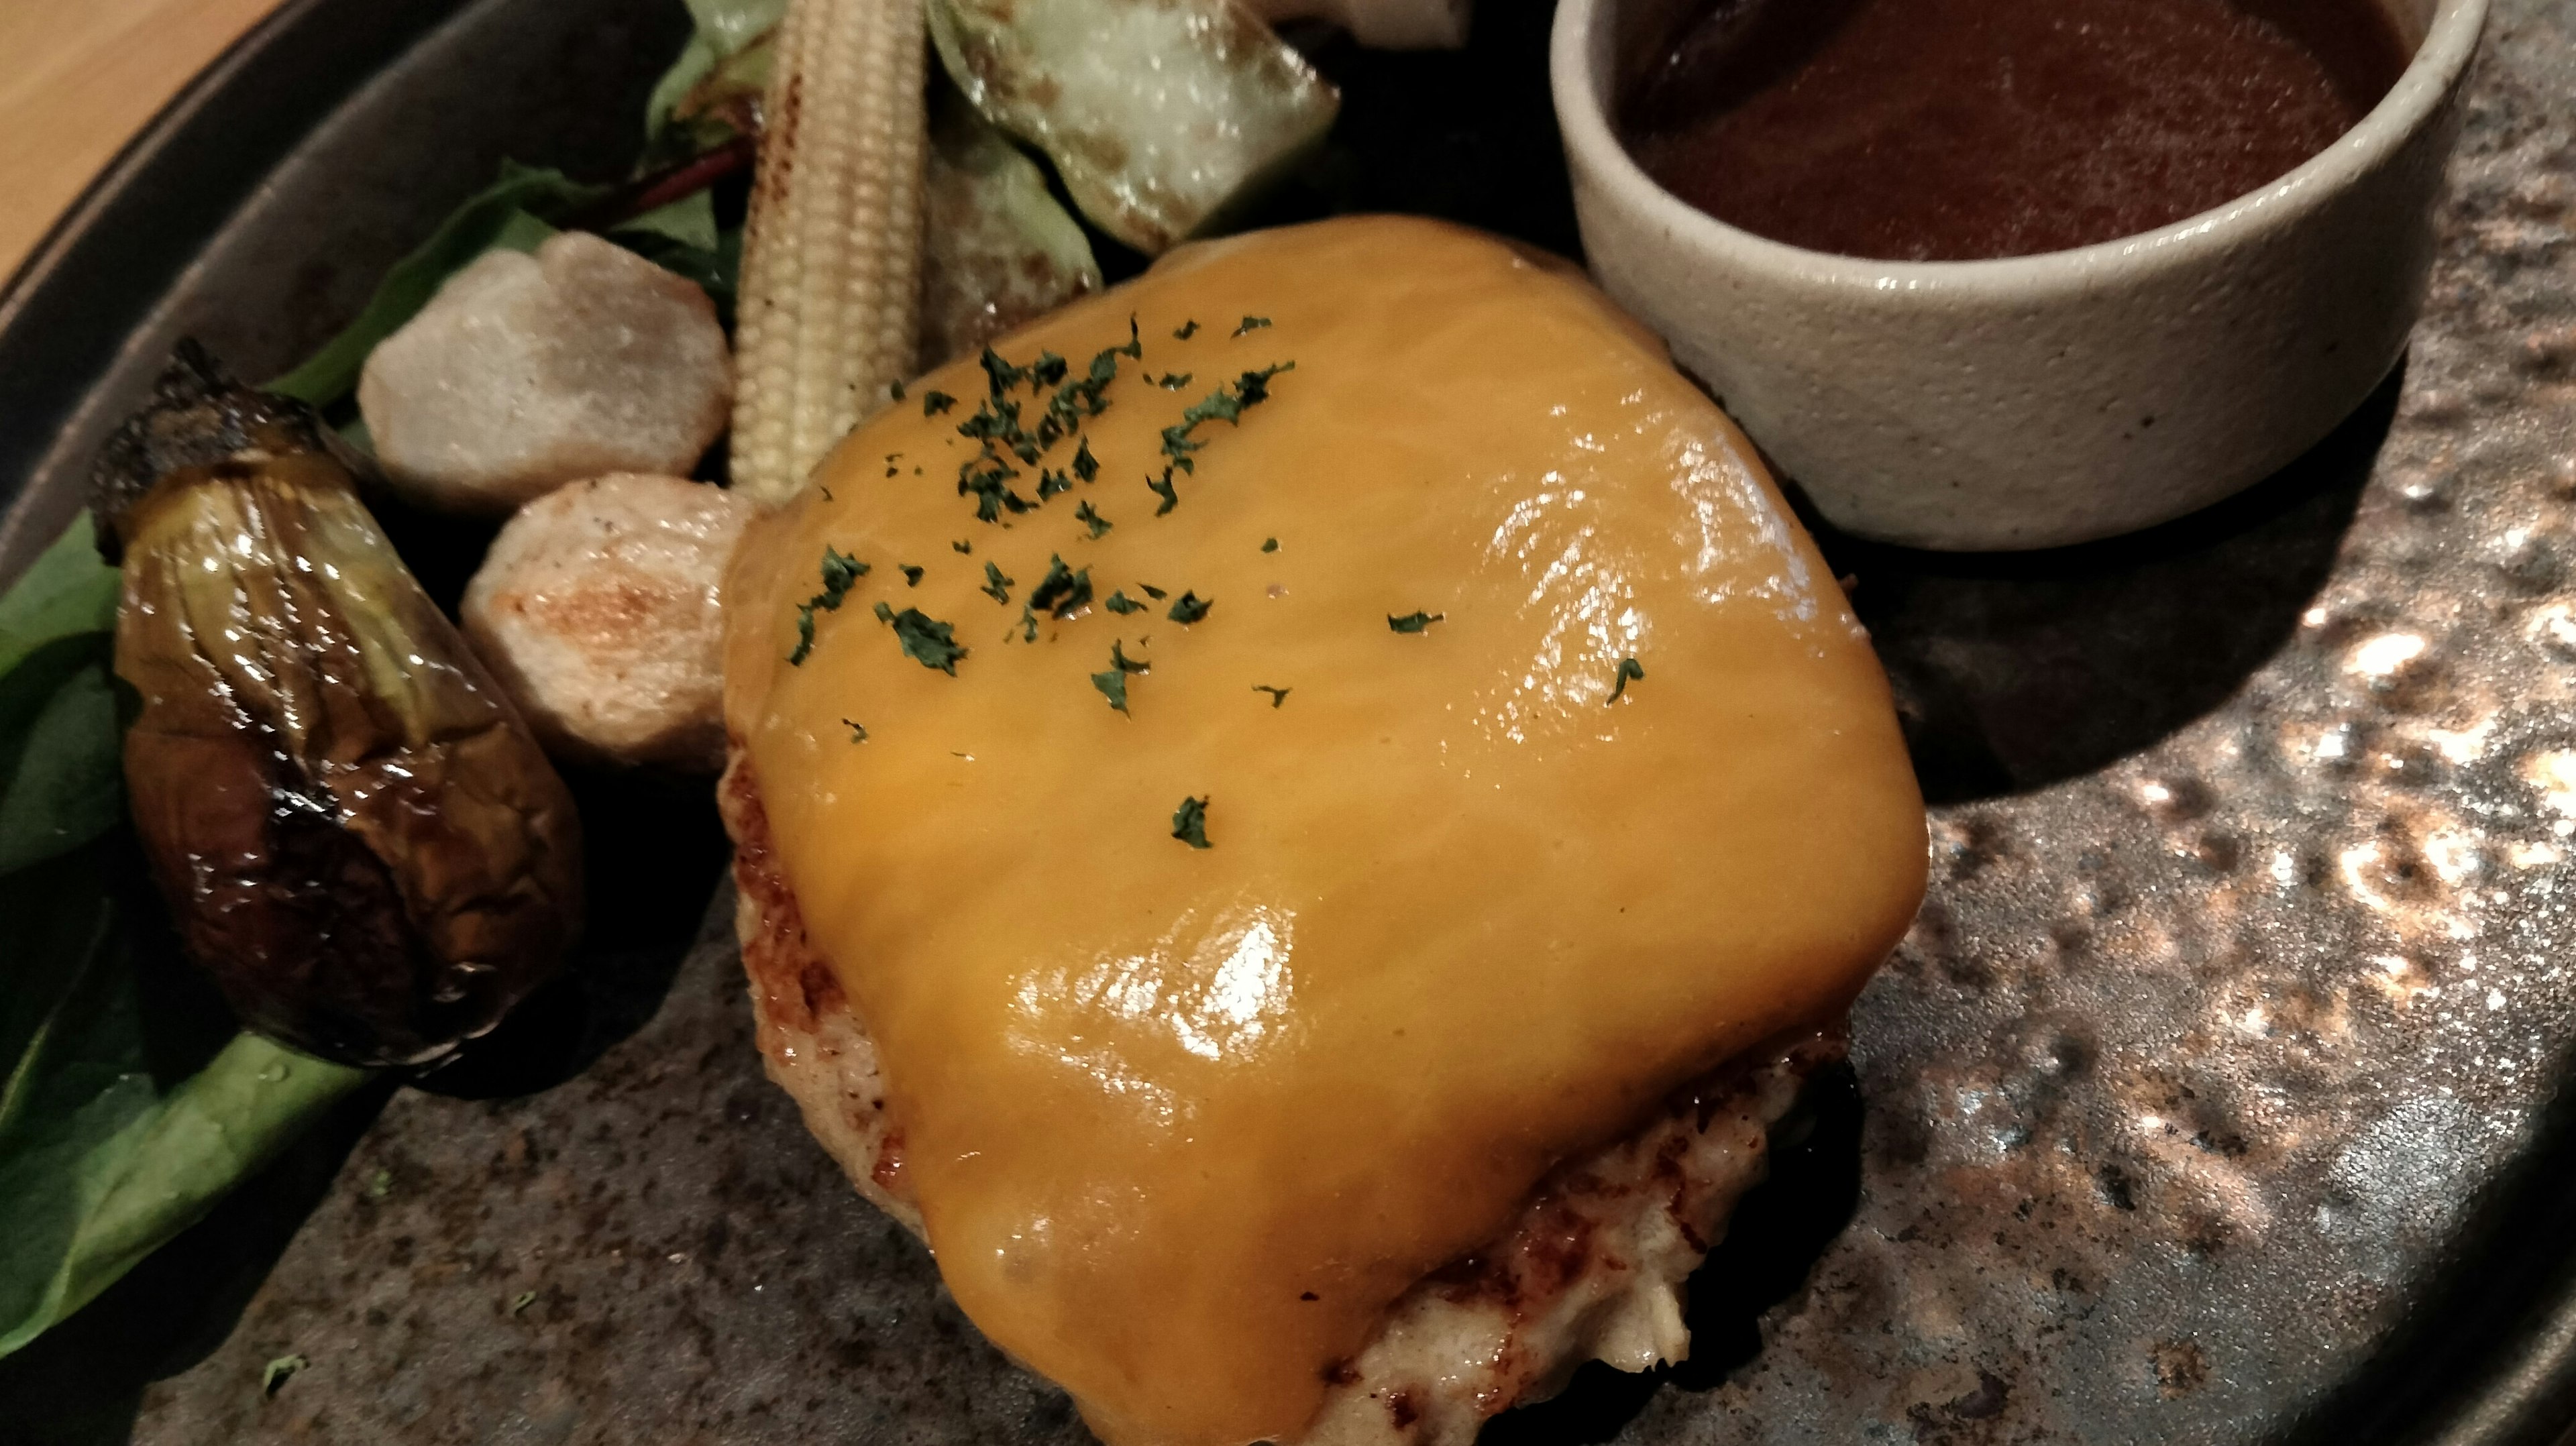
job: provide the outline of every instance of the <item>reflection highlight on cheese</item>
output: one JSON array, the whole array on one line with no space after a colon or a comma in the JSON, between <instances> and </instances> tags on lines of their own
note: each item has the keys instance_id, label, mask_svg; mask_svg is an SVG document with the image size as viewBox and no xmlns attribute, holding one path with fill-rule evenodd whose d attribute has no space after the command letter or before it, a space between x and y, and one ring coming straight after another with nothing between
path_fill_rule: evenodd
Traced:
<instances>
[{"instance_id":1,"label":"reflection highlight on cheese","mask_svg":"<svg viewBox=\"0 0 2576 1446\"><path fill-rule=\"evenodd\" d=\"M1294 913L1246 903L1220 912L1210 923L1191 910L1147 950L1103 955L1079 966L1060 965L1029 971L1012 991L1013 1046L1024 1053L1051 1058L1095 1081L1109 1095L1144 1101L1169 1123L1185 1113L1173 1096L1134 1068L1138 1052L1121 1041L1139 1034L1158 1038L1201 1060L1249 1062L1282 1034L1293 1014L1296 992L1290 965L1294 944ZM1098 1048L1068 1049L1065 1044L1096 1041Z\"/></svg>"}]
</instances>

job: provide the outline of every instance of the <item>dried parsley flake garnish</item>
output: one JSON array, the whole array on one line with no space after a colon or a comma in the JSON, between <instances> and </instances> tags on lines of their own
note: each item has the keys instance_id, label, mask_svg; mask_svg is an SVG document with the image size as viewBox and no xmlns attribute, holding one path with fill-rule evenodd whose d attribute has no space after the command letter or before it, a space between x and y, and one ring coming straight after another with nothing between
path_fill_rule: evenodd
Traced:
<instances>
[{"instance_id":1,"label":"dried parsley flake garnish","mask_svg":"<svg viewBox=\"0 0 2576 1446\"><path fill-rule=\"evenodd\" d=\"M1127 597L1123 590L1113 592L1104 604L1112 613L1123 615L1144 611L1145 605Z\"/></svg>"},{"instance_id":2,"label":"dried parsley flake garnish","mask_svg":"<svg viewBox=\"0 0 2576 1446\"><path fill-rule=\"evenodd\" d=\"M1400 634L1419 634L1425 632L1431 624L1445 619L1445 613L1431 613L1417 611L1403 616L1388 615L1388 624L1393 632Z\"/></svg>"},{"instance_id":3,"label":"dried parsley flake garnish","mask_svg":"<svg viewBox=\"0 0 2576 1446\"><path fill-rule=\"evenodd\" d=\"M835 612L856 582L871 570L868 566L826 544L820 566L822 590L799 606L797 624L799 642L787 660L798 667L810 654L814 644L815 614L818 610Z\"/></svg>"},{"instance_id":4,"label":"dried parsley flake garnish","mask_svg":"<svg viewBox=\"0 0 2576 1446\"><path fill-rule=\"evenodd\" d=\"M898 564L899 571L903 572L908 587L917 586L926 571L923 567L911 565Z\"/></svg>"},{"instance_id":5,"label":"dried parsley flake garnish","mask_svg":"<svg viewBox=\"0 0 2576 1446\"><path fill-rule=\"evenodd\" d=\"M1279 546L1278 539L1274 536L1265 539L1260 550L1265 554L1277 552Z\"/></svg>"},{"instance_id":6,"label":"dried parsley flake garnish","mask_svg":"<svg viewBox=\"0 0 2576 1446\"><path fill-rule=\"evenodd\" d=\"M934 389L925 393L923 397L923 413L924 417L940 415L949 411L955 406L957 399L949 394Z\"/></svg>"},{"instance_id":7,"label":"dried parsley flake garnish","mask_svg":"<svg viewBox=\"0 0 2576 1446\"><path fill-rule=\"evenodd\" d=\"M1181 421L1162 430L1162 450L1180 470L1195 473L1195 463L1190 454L1204 447L1205 442L1192 436L1198 426L1205 421L1222 420L1239 426L1243 411L1266 400L1270 379L1295 367L1293 360L1255 371L1244 371L1232 382L1223 384L1184 411Z\"/></svg>"},{"instance_id":8,"label":"dried parsley flake garnish","mask_svg":"<svg viewBox=\"0 0 2576 1446\"><path fill-rule=\"evenodd\" d=\"M980 590L1006 607L1010 600L1009 588L1014 585L1016 580L1006 575L990 560L984 564L985 584Z\"/></svg>"},{"instance_id":9,"label":"dried parsley flake garnish","mask_svg":"<svg viewBox=\"0 0 2576 1446\"><path fill-rule=\"evenodd\" d=\"M1089 537L1095 540L1115 525L1099 514L1087 500L1078 504L1075 513L1076 519L1084 523L1089 530Z\"/></svg>"},{"instance_id":10,"label":"dried parsley flake garnish","mask_svg":"<svg viewBox=\"0 0 2576 1446\"><path fill-rule=\"evenodd\" d=\"M1280 707L1292 690L1288 688L1263 685L1253 685L1253 691L1271 695L1274 710Z\"/></svg>"},{"instance_id":11,"label":"dried parsley flake garnish","mask_svg":"<svg viewBox=\"0 0 2576 1446\"><path fill-rule=\"evenodd\" d=\"M1173 510L1179 500L1173 479L1174 467L1166 465L1159 479L1148 478L1148 488L1162 499L1154 514L1157 518Z\"/></svg>"},{"instance_id":12,"label":"dried parsley flake garnish","mask_svg":"<svg viewBox=\"0 0 2576 1446\"><path fill-rule=\"evenodd\" d=\"M1028 606L1037 613L1050 613L1060 619L1069 618L1092 600L1093 592L1087 569L1073 570L1057 555L1051 555L1048 571L1029 596Z\"/></svg>"},{"instance_id":13,"label":"dried parsley flake garnish","mask_svg":"<svg viewBox=\"0 0 2576 1446\"><path fill-rule=\"evenodd\" d=\"M1172 334L1176 339L1187 340L1194 336L1200 328L1200 323L1193 319L1188 319L1181 328L1176 329Z\"/></svg>"},{"instance_id":14,"label":"dried parsley flake garnish","mask_svg":"<svg viewBox=\"0 0 2576 1446\"><path fill-rule=\"evenodd\" d=\"M1232 335L1238 337L1254 330L1270 327L1272 323L1268 317L1245 315Z\"/></svg>"},{"instance_id":15,"label":"dried parsley flake garnish","mask_svg":"<svg viewBox=\"0 0 2576 1446\"><path fill-rule=\"evenodd\" d=\"M1186 797L1173 814L1171 836L1186 843L1194 848L1203 850L1212 847L1205 833L1206 810L1209 799L1200 797Z\"/></svg>"},{"instance_id":16,"label":"dried parsley flake garnish","mask_svg":"<svg viewBox=\"0 0 2576 1446\"><path fill-rule=\"evenodd\" d=\"M915 608L906 608L889 619L903 651L924 666L955 676L956 663L968 655L968 649L955 643L952 624L928 617Z\"/></svg>"},{"instance_id":17,"label":"dried parsley flake garnish","mask_svg":"<svg viewBox=\"0 0 2576 1446\"><path fill-rule=\"evenodd\" d=\"M868 740L869 736L868 731L863 725L852 719L845 717L840 720L851 730L852 736L851 742L862 743Z\"/></svg>"},{"instance_id":18,"label":"dried parsley flake garnish","mask_svg":"<svg viewBox=\"0 0 2576 1446\"><path fill-rule=\"evenodd\" d=\"M1606 702L1611 703L1618 701L1631 681L1642 681L1646 675L1641 663L1634 656L1622 659L1618 665L1615 685Z\"/></svg>"},{"instance_id":19,"label":"dried parsley flake garnish","mask_svg":"<svg viewBox=\"0 0 2576 1446\"><path fill-rule=\"evenodd\" d=\"M1102 693L1113 710L1129 715L1126 674L1111 670L1090 675L1091 684Z\"/></svg>"},{"instance_id":20,"label":"dried parsley flake garnish","mask_svg":"<svg viewBox=\"0 0 2576 1446\"><path fill-rule=\"evenodd\" d=\"M1206 617L1212 606L1212 599L1201 600L1193 592L1185 591L1167 613L1171 620L1184 625L1194 624Z\"/></svg>"}]
</instances>

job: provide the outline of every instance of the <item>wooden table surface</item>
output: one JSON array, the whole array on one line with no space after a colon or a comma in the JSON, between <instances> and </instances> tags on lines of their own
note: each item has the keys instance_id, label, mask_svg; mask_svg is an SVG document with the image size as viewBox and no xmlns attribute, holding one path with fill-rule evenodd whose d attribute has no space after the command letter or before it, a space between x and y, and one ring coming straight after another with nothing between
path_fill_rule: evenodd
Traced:
<instances>
[{"instance_id":1,"label":"wooden table surface","mask_svg":"<svg viewBox=\"0 0 2576 1446\"><path fill-rule=\"evenodd\" d=\"M182 85L281 0L0 0L0 137L0 197L0 277L12 272L88 182Z\"/></svg>"}]
</instances>

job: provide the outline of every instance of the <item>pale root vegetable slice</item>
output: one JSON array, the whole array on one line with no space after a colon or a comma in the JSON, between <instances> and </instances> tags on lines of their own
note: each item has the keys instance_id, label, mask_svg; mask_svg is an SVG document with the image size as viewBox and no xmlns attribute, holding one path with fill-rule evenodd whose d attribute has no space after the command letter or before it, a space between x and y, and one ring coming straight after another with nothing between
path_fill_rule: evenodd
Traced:
<instances>
[{"instance_id":1,"label":"pale root vegetable slice","mask_svg":"<svg viewBox=\"0 0 2576 1446\"><path fill-rule=\"evenodd\" d=\"M714 485L666 476L618 474L569 485L527 504L503 527L465 593L460 614L468 639L550 753L579 761L655 765L712 772L722 764L721 677L721 577L736 541L755 510L748 501Z\"/></svg>"},{"instance_id":2,"label":"pale root vegetable slice","mask_svg":"<svg viewBox=\"0 0 2576 1446\"><path fill-rule=\"evenodd\" d=\"M421 312L372 351L357 387L361 412L389 479L406 497L439 511L500 514L567 482L612 471L688 472L724 427L732 393L732 367L713 305L698 286L598 236L568 231L547 239L533 253L490 251L453 276Z\"/></svg>"},{"instance_id":3,"label":"pale root vegetable slice","mask_svg":"<svg viewBox=\"0 0 2576 1446\"><path fill-rule=\"evenodd\" d=\"M1052 197L1040 168L950 88L942 85L933 106L925 186L926 218L919 359L921 371L974 351L991 340L1103 285L1099 266L1079 223Z\"/></svg>"},{"instance_id":4,"label":"pale root vegetable slice","mask_svg":"<svg viewBox=\"0 0 2576 1446\"><path fill-rule=\"evenodd\" d=\"M916 351L921 241L925 51L920 0L793 0L777 36L759 165L748 218L737 318L741 384L734 413L731 464L734 487L754 502L770 506L795 496L815 462L910 372Z\"/></svg>"},{"instance_id":5,"label":"pale root vegetable slice","mask_svg":"<svg viewBox=\"0 0 2576 1446\"><path fill-rule=\"evenodd\" d=\"M1291 19L1322 19L1340 26L1362 45L1373 48L1402 50L1456 48L1466 44L1473 0L1245 0L1251 10L1272 24Z\"/></svg>"},{"instance_id":6,"label":"pale root vegetable slice","mask_svg":"<svg viewBox=\"0 0 2576 1446\"><path fill-rule=\"evenodd\" d=\"M1048 154L1077 206L1099 227L1139 250L1156 255L1201 230L1280 175L1329 130L1338 108L1339 94L1256 17L1230 0L929 0L930 27L948 75L987 118Z\"/></svg>"}]
</instances>

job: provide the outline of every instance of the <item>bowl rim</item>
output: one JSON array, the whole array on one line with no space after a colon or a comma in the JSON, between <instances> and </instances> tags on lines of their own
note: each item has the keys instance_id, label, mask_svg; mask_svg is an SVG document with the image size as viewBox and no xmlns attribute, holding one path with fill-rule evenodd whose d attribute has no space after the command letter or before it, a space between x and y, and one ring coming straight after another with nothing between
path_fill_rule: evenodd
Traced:
<instances>
[{"instance_id":1,"label":"bowl rim","mask_svg":"<svg viewBox=\"0 0 2576 1446\"><path fill-rule=\"evenodd\" d=\"M1611 50L1605 38L1624 0L1560 0L1549 41L1550 89L1571 170L1658 228L1670 244L1700 253L1704 260L1786 284L1891 293L1940 292L2028 298L2096 289L2110 272L2167 271L2224 255L2241 242L2316 209L2350 188L2423 131L2457 90L2476 54L2491 0L2438 0L2420 43L2392 87L2352 129L2278 179L2218 206L2152 230L2074 248L2009 257L1939 261L1881 260L1813 250L1768 238L1718 219L1663 188L1635 161L1610 125L1606 92Z\"/></svg>"}]
</instances>

